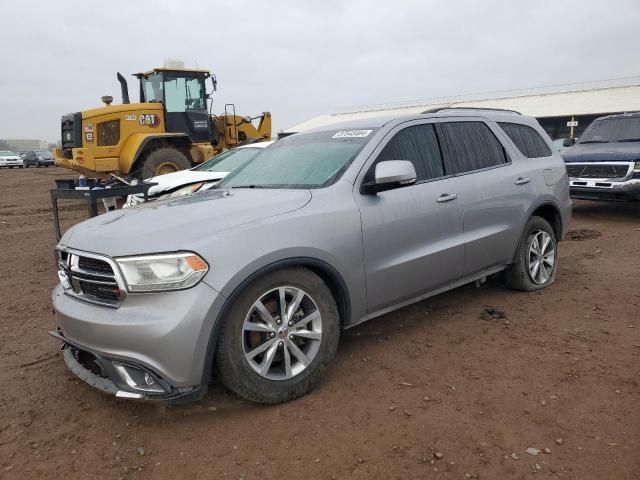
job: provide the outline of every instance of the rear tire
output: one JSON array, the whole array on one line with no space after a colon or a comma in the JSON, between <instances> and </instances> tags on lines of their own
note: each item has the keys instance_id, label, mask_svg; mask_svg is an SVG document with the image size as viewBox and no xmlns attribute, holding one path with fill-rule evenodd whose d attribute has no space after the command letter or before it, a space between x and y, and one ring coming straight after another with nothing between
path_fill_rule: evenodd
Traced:
<instances>
[{"instance_id":1,"label":"rear tire","mask_svg":"<svg viewBox=\"0 0 640 480\"><path fill-rule=\"evenodd\" d=\"M191 168L191 163L185 154L181 151L175 148L169 147L162 147L151 151L146 154L137 173L134 172L135 176L145 179L157 176Z\"/></svg>"},{"instance_id":2,"label":"rear tire","mask_svg":"<svg viewBox=\"0 0 640 480\"><path fill-rule=\"evenodd\" d=\"M227 388L243 398L259 403L272 404L288 401L306 394L318 383L334 358L339 339L340 323L337 306L329 288L316 274L304 268L290 268L266 274L245 288L234 301L223 322L218 338L214 366L218 377ZM282 302L285 306L283 322L282 315Z\"/></svg>"},{"instance_id":3,"label":"rear tire","mask_svg":"<svg viewBox=\"0 0 640 480\"><path fill-rule=\"evenodd\" d=\"M510 288L523 291L534 291L547 287L554 282L557 269L557 240L553 229L547 221L540 217L535 216L530 218L525 227L518 248L515 261L505 272L505 283Z\"/></svg>"}]
</instances>

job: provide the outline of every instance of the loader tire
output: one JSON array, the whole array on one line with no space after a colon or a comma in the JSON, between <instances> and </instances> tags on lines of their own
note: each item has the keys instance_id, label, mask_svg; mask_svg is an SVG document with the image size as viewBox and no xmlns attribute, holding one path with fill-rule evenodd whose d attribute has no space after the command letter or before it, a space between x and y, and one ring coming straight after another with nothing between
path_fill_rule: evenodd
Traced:
<instances>
[{"instance_id":1,"label":"loader tire","mask_svg":"<svg viewBox=\"0 0 640 480\"><path fill-rule=\"evenodd\" d=\"M162 147L153 150L147 153L144 158L139 169L136 176L145 179L178 171L188 169L192 167L191 163L185 154L181 151L175 148L169 147Z\"/></svg>"}]
</instances>

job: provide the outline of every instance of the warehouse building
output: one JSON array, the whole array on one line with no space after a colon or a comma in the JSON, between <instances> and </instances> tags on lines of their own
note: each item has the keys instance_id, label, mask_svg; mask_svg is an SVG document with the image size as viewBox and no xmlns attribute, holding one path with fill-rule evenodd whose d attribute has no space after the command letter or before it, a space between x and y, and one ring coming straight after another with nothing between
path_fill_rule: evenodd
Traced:
<instances>
[{"instance_id":1,"label":"warehouse building","mask_svg":"<svg viewBox=\"0 0 640 480\"><path fill-rule=\"evenodd\" d=\"M49 143L43 140L33 139L4 139L10 150L15 151L41 150L48 149Z\"/></svg>"},{"instance_id":2,"label":"warehouse building","mask_svg":"<svg viewBox=\"0 0 640 480\"><path fill-rule=\"evenodd\" d=\"M594 119L604 115L636 111L640 111L640 77L625 78L577 84L559 85L538 88L442 98L396 104L374 105L319 116L285 130L281 135L286 135L340 122L377 116L415 114L429 109L447 107L497 108L514 110L524 114L536 117L552 139L579 137L584 130Z\"/></svg>"}]
</instances>

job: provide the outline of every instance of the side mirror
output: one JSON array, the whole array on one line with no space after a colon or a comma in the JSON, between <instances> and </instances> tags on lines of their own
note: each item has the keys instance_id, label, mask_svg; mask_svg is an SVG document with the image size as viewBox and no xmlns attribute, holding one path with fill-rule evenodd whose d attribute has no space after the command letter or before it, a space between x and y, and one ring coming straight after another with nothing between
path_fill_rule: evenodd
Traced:
<instances>
[{"instance_id":1,"label":"side mirror","mask_svg":"<svg viewBox=\"0 0 640 480\"><path fill-rule=\"evenodd\" d=\"M576 143L574 138L570 137L569 138L565 138L563 141L563 146L566 147L570 147L574 145Z\"/></svg>"},{"instance_id":2,"label":"side mirror","mask_svg":"<svg viewBox=\"0 0 640 480\"><path fill-rule=\"evenodd\" d=\"M417 176L412 162L404 160L390 160L379 162L375 168L375 180L362 185L362 193L374 194L388 190L409 186L415 183Z\"/></svg>"}]
</instances>

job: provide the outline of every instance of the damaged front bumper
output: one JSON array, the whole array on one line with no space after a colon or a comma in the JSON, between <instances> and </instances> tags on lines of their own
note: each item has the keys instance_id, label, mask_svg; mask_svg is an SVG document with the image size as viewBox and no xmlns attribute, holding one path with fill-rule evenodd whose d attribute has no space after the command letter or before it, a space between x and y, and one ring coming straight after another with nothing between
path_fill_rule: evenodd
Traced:
<instances>
[{"instance_id":1,"label":"damaged front bumper","mask_svg":"<svg viewBox=\"0 0 640 480\"><path fill-rule=\"evenodd\" d=\"M99 354L68 340L59 329L55 331L50 331L49 334L62 342L63 359L69 370L77 377L87 384L103 392L121 398L170 402L175 401L193 401L202 397L206 392L206 385L187 387L175 387L160 376L146 367L131 361L110 358Z\"/></svg>"}]
</instances>

